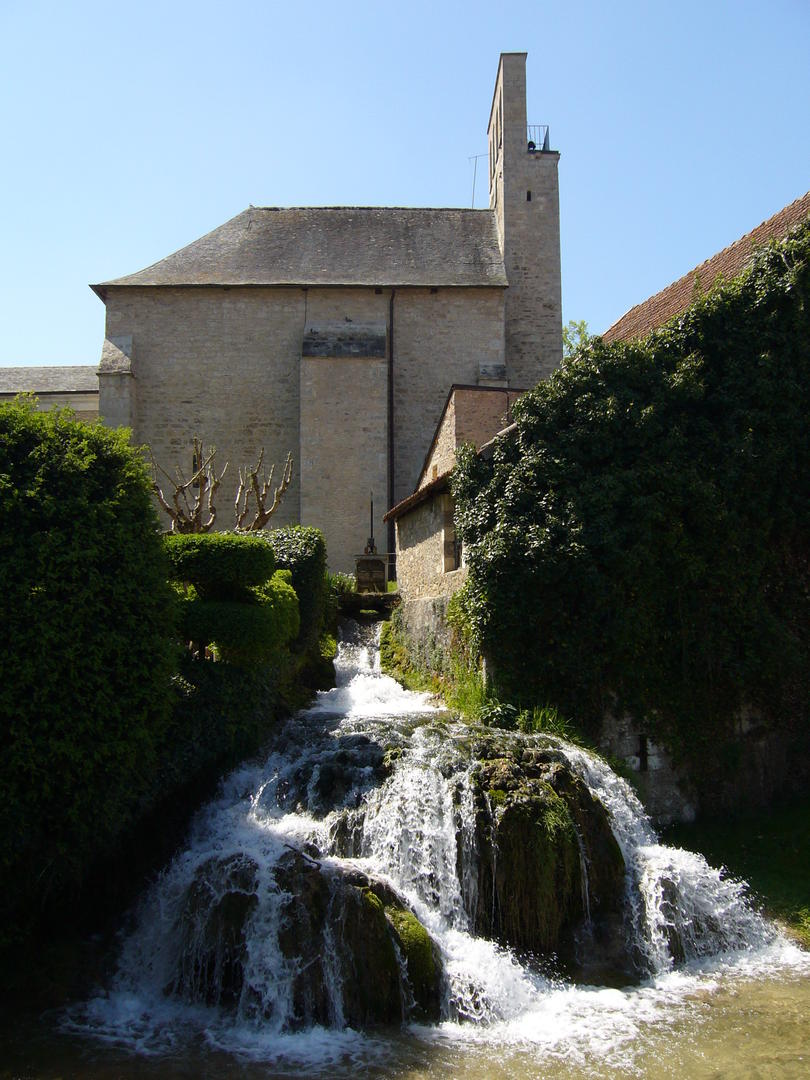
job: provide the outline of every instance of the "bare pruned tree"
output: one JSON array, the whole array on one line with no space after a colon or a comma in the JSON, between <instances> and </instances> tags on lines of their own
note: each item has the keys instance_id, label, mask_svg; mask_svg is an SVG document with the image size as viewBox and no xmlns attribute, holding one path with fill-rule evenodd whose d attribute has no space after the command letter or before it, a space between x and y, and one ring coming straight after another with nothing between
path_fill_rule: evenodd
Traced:
<instances>
[{"instance_id":1,"label":"bare pruned tree","mask_svg":"<svg viewBox=\"0 0 810 1080\"><path fill-rule=\"evenodd\" d=\"M204 533L210 531L215 523L216 513L213 498L228 467L227 462L217 477L213 464L216 449L212 448L206 452L202 440L195 436L193 440L193 472L188 481L178 466L175 471L175 477L170 476L155 460L153 453L149 450L153 472L153 488L161 506L171 519L171 531L177 533ZM171 503L166 499L159 483L159 473L172 486Z\"/></svg>"},{"instance_id":2,"label":"bare pruned tree","mask_svg":"<svg viewBox=\"0 0 810 1080\"><path fill-rule=\"evenodd\" d=\"M272 502L268 508L267 502L272 486L275 464L271 466L269 474L265 474L263 466L264 448L262 448L255 468L239 469L239 485L235 501L236 532L251 532L263 529L280 504L283 496L291 482L293 465L292 452L288 453L280 483L273 492ZM255 501L255 510L251 509Z\"/></svg>"}]
</instances>

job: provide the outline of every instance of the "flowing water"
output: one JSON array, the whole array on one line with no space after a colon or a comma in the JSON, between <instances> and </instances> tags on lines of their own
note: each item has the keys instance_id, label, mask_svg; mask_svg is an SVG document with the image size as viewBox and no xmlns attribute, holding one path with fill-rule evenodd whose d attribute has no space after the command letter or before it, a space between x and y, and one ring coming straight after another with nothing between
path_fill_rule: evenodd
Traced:
<instances>
[{"instance_id":1,"label":"flowing water","mask_svg":"<svg viewBox=\"0 0 810 1080\"><path fill-rule=\"evenodd\" d=\"M242 766L224 781L219 797L197 815L188 842L143 901L136 927L122 944L117 976L99 995L49 1020L49 1036L29 1039L26 1071L0 1072L0 1076L168 1077L363 1076L439 1077L810 1076L810 961L746 903L744 886L711 869L700 856L661 845L632 790L599 759L566 743L554 742L607 811L626 866L627 913L625 931L639 977L630 985L584 985L470 932L477 885L470 728L380 673L375 644L357 635L338 649L338 685L287 724L264 762ZM335 923L327 925L318 955L306 960L281 949L286 895L275 874L291 849L320 864L363 872L387 883L412 908L438 945L444 966L440 1022L359 1033L346 1026ZM210 914L226 893L240 908L246 937L240 979L234 981L228 950L210 948ZM329 1022L302 1026L296 1021L292 986L304 963L321 965ZM548 745L548 737L503 734L503 738ZM588 867L582 858L583 909L588 912Z\"/></svg>"}]
</instances>

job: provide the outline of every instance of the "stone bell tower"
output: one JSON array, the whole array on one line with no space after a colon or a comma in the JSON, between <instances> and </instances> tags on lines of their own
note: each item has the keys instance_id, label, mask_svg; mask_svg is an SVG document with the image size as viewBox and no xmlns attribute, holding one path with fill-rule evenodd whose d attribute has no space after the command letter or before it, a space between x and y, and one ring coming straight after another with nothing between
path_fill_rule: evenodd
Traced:
<instances>
[{"instance_id":1,"label":"stone bell tower","mask_svg":"<svg viewBox=\"0 0 810 1080\"><path fill-rule=\"evenodd\" d=\"M549 149L548 127L527 125L526 96L526 53L503 53L500 57L488 130L490 207L495 215L508 283L505 299L505 341L506 365L511 385L530 386L559 366L562 354L562 334L558 169L559 153Z\"/></svg>"}]
</instances>

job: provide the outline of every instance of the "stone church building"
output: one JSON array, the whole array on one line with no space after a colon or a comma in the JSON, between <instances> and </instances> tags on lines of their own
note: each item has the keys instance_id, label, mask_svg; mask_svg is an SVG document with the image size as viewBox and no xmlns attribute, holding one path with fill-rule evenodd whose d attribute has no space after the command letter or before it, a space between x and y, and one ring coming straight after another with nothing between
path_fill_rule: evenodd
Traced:
<instances>
[{"instance_id":1,"label":"stone church building","mask_svg":"<svg viewBox=\"0 0 810 1080\"><path fill-rule=\"evenodd\" d=\"M139 272L92 286L106 306L106 330L99 373L99 413L106 424L131 426L135 444L148 444L161 466L171 473L178 464L189 476L194 435L217 447L217 463L230 462L217 502L219 527L230 528L239 466L255 464L261 449L279 471L289 450L294 455L294 479L272 524L295 522L315 525L325 531L331 570L349 570L368 537L370 492L375 502L374 533L379 551L394 550L382 514L414 490L451 385L529 387L553 369L561 359L561 300L557 152L549 149L547 130L527 126L525 53L501 55L489 122L489 210L343 207L299 208L252 207L181 250Z\"/></svg>"}]
</instances>

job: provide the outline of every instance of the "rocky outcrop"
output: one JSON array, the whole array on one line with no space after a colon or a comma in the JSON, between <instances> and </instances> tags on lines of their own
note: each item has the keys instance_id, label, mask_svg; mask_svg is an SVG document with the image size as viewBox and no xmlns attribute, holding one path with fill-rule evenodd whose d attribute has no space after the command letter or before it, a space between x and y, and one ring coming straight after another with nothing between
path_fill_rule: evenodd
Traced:
<instances>
[{"instance_id":1,"label":"rocky outcrop","mask_svg":"<svg viewBox=\"0 0 810 1080\"><path fill-rule=\"evenodd\" d=\"M201 865L186 895L179 926L181 941L178 974L166 990L185 998L256 1015L278 1006L280 996L287 1005L284 1027L294 1029L315 1024L360 1027L400 1023L408 1019L439 1020L442 971L440 953L425 929L390 886L356 870L345 870L292 849L281 856L274 866L274 917L258 919L262 932L276 935L269 948L277 950L275 978L288 982L285 995L267 995L249 979L248 939L255 943L258 926L247 929L259 906L257 865L241 854Z\"/></svg>"},{"instance_id":2,"label":"rocky outcrop","mask_svg":"<svg viewBox=\"0 0 810 1080\"><path fill-rule=\"evenodd\" d=\"M625 865L604 809L554 746L505 734L481 739L473 751L479 763L474 772L475 832L479 870L467 900L475 932L489 936L520 951L546 957L552 955L567 963L586 968L629 967L623 932L625 901Z\"/></svg>"}]
</instances>

